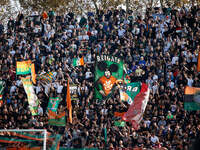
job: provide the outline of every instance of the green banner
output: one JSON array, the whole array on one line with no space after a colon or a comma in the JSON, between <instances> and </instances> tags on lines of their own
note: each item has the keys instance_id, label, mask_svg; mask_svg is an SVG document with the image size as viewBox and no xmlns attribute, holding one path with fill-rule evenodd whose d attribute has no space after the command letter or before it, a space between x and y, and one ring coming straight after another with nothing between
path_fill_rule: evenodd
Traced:
<instances>
[{"instance_id":1,"label":"green banner","mask_svg":"<svg viewBox=\"0 0 200 150\"><path fill-rule=\"evenodd\" d=\"M95 98L99 100L107 99L108 97L112 95L112 93L117 81L119 80L123 80L123 67L124 65L123 61L119 58L114 56L102 55L96 57L95 72Z\"/></svg>"},{"instance_id":2,"label":"green banner","mask_svg":"<svg viewBox=\"0 0 200 150\"><path fill-rule=\"evenodd\" d=\"M30 110L33 116L34 115L38 115L38 109L39 101L35 93L32 82L31 81L31 76L28 76L24 78L22 76L22 79L21 79L26 93L27 95L29 106Z\"/></svg>"},{"instance_id":3,"label":"green banner","mask_svg":"<svg viewBox=\"0 0 200 150\"><path fill-rule=\"evenodd\" d=\"M123 101L127 101L128 104L131 104L134 100L135 96L140 92L141 88L141 83L139 82L135 82L131 83L128 83L120 86L120 100Z\"/></svg>"},{"instance_id":4,"label":"green banner","mask_svg":"<svg viewBox=\"0 0 200 150\"><path fill-rule=\"evenodd\" d=\"M59 97L54 97L56 98L50 97L49 100L48 107L48 111L49 109L53 111L53 112L57 112L58 107L61 100Z\"/></svg>"}]
</instances>

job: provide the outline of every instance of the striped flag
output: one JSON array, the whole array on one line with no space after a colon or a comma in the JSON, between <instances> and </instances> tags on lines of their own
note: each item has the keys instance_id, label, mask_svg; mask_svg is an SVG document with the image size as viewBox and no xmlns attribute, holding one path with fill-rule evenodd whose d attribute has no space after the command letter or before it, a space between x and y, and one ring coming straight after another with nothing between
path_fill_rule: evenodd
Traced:
<instances>
[{"instance_id":1,"label":"striped flag","mask_svg":"<svg viewBox=\"0 0 200 150\"><path fill-rule=\"evenodd\" d=\"M84 64L84 57L80 57L82 58L74 58L73 61L73 65L74 67L79 66L83 66Z\"/></svg>"},{"instance_id":2,"label":"striped flag","mask_svg":"<svg viewBox=\"0 0 200 150\"><path fill-rule=\"evenodd\" d=\"M187 110L191 110L189 111L196 110L200 110L200 88L198 88L186 86L185 88L184 103L184 109Z\"/></svg>"},{"instance_id":3,"label":"striped flag","mask_svg":"<svg viewBox=\"0 0 200 150\"><path fill-rule=\"evenodd\" d=\"M40 74L42 75L37 75L37 80L39 80L43 83L45 84L49 84L49 83L53 82L54 78L55 80L53 73L54 72L48 72L50 73Z\"/></svg>"}]
</instances>

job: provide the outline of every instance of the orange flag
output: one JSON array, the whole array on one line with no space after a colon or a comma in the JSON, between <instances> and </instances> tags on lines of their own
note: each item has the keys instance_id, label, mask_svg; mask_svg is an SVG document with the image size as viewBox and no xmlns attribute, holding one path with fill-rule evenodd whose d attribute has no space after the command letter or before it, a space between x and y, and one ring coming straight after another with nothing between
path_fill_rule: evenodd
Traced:
<instances>
[{"instance_id":1,"label":"orange flag","mask_svg":"<svg viewBox=\"0 0 200 150\"><path fill-rule=\"evenodd\" d=\"M200 72L200 50L198 56L197 71Z\"/></svg>"},{"instance_id":2,"label":"orange flag","mask_svg":"<svg viewBox=\"0 0 200 150\"><path fill-rule=\"evenodd\" d=\"M33 62L31 65L31 74L33 83L36 84L36 77L35 68L35 64Z\"/></svg>"},{"instance_id":3,"label":"orange flag","mask_svg":"<svg viewBox=\"0 0 200 150\"><path fill-rule=\"evenodd\" d=\"M44 11L42 15L42 16L45 21L48 17L48 15L46 11Z\"/></svg>"},{"instance_id":4,"label":"orange flag","mask_svg":"<svg viewBox=\"0 0 200 150\"><path fill-rule=\"evenodd\" d=\"M67 94L66 98L67 104L67 108L69 112L69 122L72 123L72 109L71 100L70 91L69 84L69 80L68 78L67 85Z\"/></svg>"},{"instance_id":5,"label":"orange flag","mask_svg":"<svg viewBox=\"0 0 200 150\"><path fill-rule=\"evenodd\" d=\"M80 60L80 64L81 66L84 65L84 58L83 56Z\"/></svg>"}]
</instances>

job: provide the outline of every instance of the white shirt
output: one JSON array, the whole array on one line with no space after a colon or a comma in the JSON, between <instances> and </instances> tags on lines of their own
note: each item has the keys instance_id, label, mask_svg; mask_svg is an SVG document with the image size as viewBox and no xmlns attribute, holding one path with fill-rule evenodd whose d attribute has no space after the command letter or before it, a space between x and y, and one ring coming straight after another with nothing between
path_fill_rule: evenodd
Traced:
<instances>
[{"instance_id":1,"label":"white shirt","mask_svg":"<svg viewBox=\"0 0 200 150\"><path fill-rule=\"evenodd\" d=\"M169 82L169 85L172 90L174 87L174 82L170 81L172 82Z\"/></svg>"},{"instance_id":2,"label":"white shirt","mask_svg":"<svg viewBox=\"0 0 200 150\"><path fill-rule=\"evenodd\" d=\"M12 95L13 91L14 93L17 87L14 85L12 87L11 85L10 91L10 95Z\"/></svg>"},{"instance_id":3,"label":"white shirt","mask_svg":"<svg viewBox=\"0 0 200 150\"><path fill-rule=\"evenodd\" d=\"M86 79L90 78L92 73L90 72L86 72L85 77Z\"/></svg>"},{"instance_id":4,"label":"white shirt","mask_svg":"<svg viewBox=\"0 0 200 150\"><path fill-rule=\"evenodd\" d=\"M158 80L158 76L156 74L153 76L153 80L156 81Z\"/></svg>"},{"instance_id":5,"label":"white shirt","mask_svg":"<svg viewBox=\"0 0 200 150\"><path fill-rule=\"evenodd\" d=\"M194 83L193 79L191 79L187 78L188 81L187 85L191 87L192 87L193 81Z\"/></svg>"},{"instance_id":6,"label":"white shirt","mask_svg":"<svg viewBox=\"0 0 200 150\"><path fill-rule=\"evenodd\" d=\"M152 88L153 80L151 79L147 79L146 82L148 85L151 90Z\"/></svg>"},{"instance_id":7,"label":"white shirt","mask_svg":"<svg viewBox=\"0 0 200 150\"><path fill-rule=\"evenodd\" d=\"M155 143L158 142L159 142L159 140L157 136L151 136L151 142Z\"/></svg>"},{"instance_id":8,"label":"white shirt","mask_svg":"<svg viewBox=\"0 0 200 150\"><path fill-rule=\"evenodd\" d=\"M37 94L41 91L41 86L37 86L35 87L36 91L36 95Z\"/></svg>"},{"instance_id":9,"label":"white shirt","mask_svg":"<svg viewBox=\"0 0 200 150\"><path fill-rule=\"evenodd\" d=\"M102 109L101 111L105 116L107 113L108 109Z\"/></svg>"},{"instance_id":10,"label":"white shirt","mask_svg":"<svg viewBox=\"0 0 200 150\"><path fill-rule=\"evenodd\" d=\"M50 84L46 84L48 85L44 85L46 95L47 94L48 95L50 87Z\"/></svg>"},{"instance_id":11,"label":"white shirt","mask_svg":"<svg viewBox=\"0 0 200 150\"><path fill-rule=\"evenodd\" d=\"M119 29L118 32L118 36L123 36L125 32L125 30L123 29Z\"/></svg>"},{"instance_id":12,"label":"white shirt","mask_svg":"<svg viewBox=\"0 0 200 150\"><path fill-rule=\"evenodd\" d=\"M43 115L43 108L40 106L38 109L38 113L39 115Z\"/></svg>"},{"instance_id":13,"label":"white shirt","mask_svg":"<svg viewBox=\"0 0 200 150\"><path fill-rule=\"evenodd\" d=\"M143 122L147 125L148 129L151 123L151 121L149 120L147 120Z\"/></svg>"},{"instance_id":14,"label":"white shirt","mask_svg":"<svg viewBox=\"0 0 200 150\"><path fill-rule=\"evenodd\" d=\"M61 94L62 92L63 86L59 84L57 84L57 93Z\"/></svg>"},{"instance_id":15,"label":"white shirt","mask_svg":"<svg viewBox=\"0 0 200 150\"><path fill-rule=\"evenodd\" d=\"M179 58L176 56L175 55L172 59L172 64L175 64L176 62L176 60L177 62Z\"/></svg>"},{"instance_id":16,"label":"white shirt","mask_svg":"<svg viewBox=\"0 0 200 150\"><path fill-rule=\"evenodd\" d=\"M18 80L17 79L16 84L19 88L20 85L22 85L22 81L20 80Z\"/></svg>"},{"instance_id":17,"label":"white shirt","mask_svg":"<svg viewBox=\"0 0 200 150\"><path fill-rule=\"evenodd\" d=\"M97 35L97 30L92 30L91 34L94 36Z\"/></svg>"},{"instance_id":18,"label":"white shirt","mask_svg":"<svg viewBox=\"0 0 200 150\"><path fill-rule=\"evenodd\" d=\"M158 89L158 88L157 84L156 86L155 84L152 88L153 92L154 95L157 91Z\"/></svg>"}]
</instances>

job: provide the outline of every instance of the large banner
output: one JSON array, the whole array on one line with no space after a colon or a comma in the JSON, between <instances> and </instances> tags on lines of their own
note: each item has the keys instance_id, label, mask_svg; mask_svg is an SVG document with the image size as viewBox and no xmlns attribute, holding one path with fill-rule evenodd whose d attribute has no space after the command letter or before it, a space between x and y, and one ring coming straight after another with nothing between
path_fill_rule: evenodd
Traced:
<instances>
[{"instance_id":1,"label":"large banner","mask_svg":"<svg viewBox=\"0 0 200 150\"><path fill-rule=\"evenodd\" d=\"M65 126L66 122L65 115L65 111L59 114L55 114L57 113L52 111L50 109L48 112L48 121L49 125L56 126Z\"/></svg>"},{"instance_id":2,"label":"large banner","mask_svg":"<svg viewBox=\"0 0 200 150\"><path fill-rule=\"evenodd\" d=\"M96 57L95 74L95 98L99 100L101 100L106 99L112 95L112 92L116 84L116 81L120 79L121 81L123 78L123 65L124 65L123 61L119 58L114 56L102 55Z\"/></svg>"},{"instance_id":3,"label":"large banner","mask_svg":"<svg viewBox=\"0 0 200 150\"><path fill-rule=\"evenodd\" d=\"M34 90L31 80L31 76L26 76L28 77L22 77L22 79L21 79L26 93L27 95L29 106L30 110L33 116L34 115L38 115L38 109L39 101L34 91Z\"/></svg>"},{"instance_id":4,"label":"large banner","mask_svg":"<svg viewBox=\"0 0 200 150\"><path fill-rule=\"evenodd\" d=\"M134 129L137 130L139 126L139 124L141 121L143 117L144 112L146 108L147 103L148 103L150 91L148 87L145 83L142 83L141 85L141 89L139 93L135 96L134 100L129 107L128 111L123 115L122 120L129 122L131 122Z\"/></svg>"},{"instance_id":5,"label":"large banner","mask_svg":"<svg viewBox=\"0 0 200 150\"><path fill-rule=\"evenodd\" d=\"M119 89L120 93L120 100L122 101L126 101L130 106L134 100L135 96L140 92L141 88L141 83L139 82L134 82L132 83L128 83L121 86L120 87L120 91Z\"/></svg>"},{"instance_id":6,"label":"large banner","mask_svg":"<svg viewBox=\"0 0 200 150\"><path fill-rule=\"evenodd\" d=\"M193 111L200 110L200 88L198 88L186 86L185 89L184 104L184 109L186 110Z\"/></svg>"},{"instance_id":7,"label":"large banner","mask_svg":"<svg viewBox=\"0 0 200 150\"><path fill-rule=\"evenodd\" d=\"M31 60L26 60L28 61L17 61L16 64L17 68L16 66L16 74L19 75L24 75L31 74Z\"/></svg>"},{"instance_id":8,"label":"large banner","mask_svg":"<svg viewBox=\"0 0 200 150\"><path fill-rule=\"evenodd\" d=\"M49 100L48 106L48 110L50 110L54 112L57 112L58 107L61 100L59 97L54 97L56 98L50 97Z\"/></svg>"}]
</instances>

